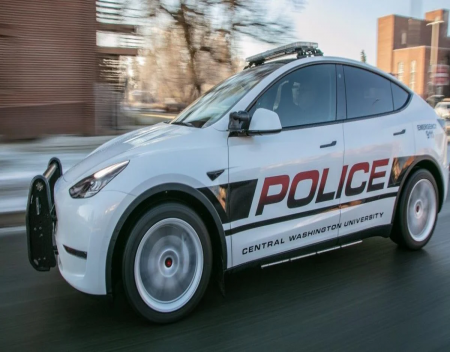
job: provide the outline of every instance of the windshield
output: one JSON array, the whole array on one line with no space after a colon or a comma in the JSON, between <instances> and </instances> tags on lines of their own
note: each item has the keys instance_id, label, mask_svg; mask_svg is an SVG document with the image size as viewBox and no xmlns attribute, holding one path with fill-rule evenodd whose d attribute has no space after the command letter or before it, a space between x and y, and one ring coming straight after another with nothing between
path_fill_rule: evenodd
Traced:
<instances>
[{"instance_id":1,"label":"windshield","mask_svg":"<svg viewBox=\"0 0 450 352\"><path fill-rule=\"evenodd\" d=\"M176 118L171 122L174 124L182 124L201 128L211 125L222 117L226 113L248 92L265 77L282 65L279 63L271 63L242 71L235 75L227 79L213 88L191 104Z\"/></svg>"}]
</instances>

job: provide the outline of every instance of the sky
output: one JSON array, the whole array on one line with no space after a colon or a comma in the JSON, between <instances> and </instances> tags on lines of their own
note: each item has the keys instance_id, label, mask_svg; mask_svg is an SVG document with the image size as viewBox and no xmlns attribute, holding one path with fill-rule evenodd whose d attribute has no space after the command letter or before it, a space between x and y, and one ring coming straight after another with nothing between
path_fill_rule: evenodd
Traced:
<instances>
[{"instance_id":1,"label":"sky","mask_svg":"<svg viewBox=\"0 0 450 352\"><path fill-rule=\"evenodd\" d=\"M377 29L377 19L386 15L395 14L406 16L411 16L411 0L305 0L307 5L295 17L297 36L298 41L310 41L319 43L319 47L327 56L339 56L359 60L361 51L365 50L368 64L376 65ZM450 10L450 0L422 0L420 19L424 17L425 12L443 8ZM241 48L242 56L247 57L275 47L271 45L264 45L246 40ZM412 0L417 4L421 0Z\"/></svg>"}]
</instances>

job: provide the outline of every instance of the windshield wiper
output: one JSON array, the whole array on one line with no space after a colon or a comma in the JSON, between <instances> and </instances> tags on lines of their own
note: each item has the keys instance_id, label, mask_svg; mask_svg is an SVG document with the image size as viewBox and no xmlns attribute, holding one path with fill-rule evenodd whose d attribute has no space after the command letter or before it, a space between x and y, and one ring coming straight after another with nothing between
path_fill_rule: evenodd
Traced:
<instances>
[{"instance_id":1,"label":"windshield wiper","mask_svg":"<svg viewBox=\"0 0 450 352\"><path fill-rule=\"evenodd\" d=\"M197 127L195 126L191 123L189 122L179 121L175 121L170 123L174 125L179 125L191 127Z\"/></svg>"}]
</instances>

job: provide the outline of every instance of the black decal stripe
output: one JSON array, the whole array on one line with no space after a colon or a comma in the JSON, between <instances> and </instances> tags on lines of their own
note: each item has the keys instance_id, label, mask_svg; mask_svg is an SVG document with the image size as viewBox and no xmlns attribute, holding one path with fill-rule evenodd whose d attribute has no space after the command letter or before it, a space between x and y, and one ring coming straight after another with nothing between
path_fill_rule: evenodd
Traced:
<instances>
[{"instance_id":1,"label":"black decal stripe","mask_svg":"<svg viewBox=\"0 0 450 352\"><path fill-rule=\"evenodd\" d=\"M351 207L363 204L397 196L397 192L392 192L380 195L367 198L344 203L338 206L330 206L307 211L280 217L270 219L256 222L244 225L225 231L225 235L227 236L255 228L283 222L306 217L344 208Z\"/></svg>"},{"instance_id":2,"label":"black decal stripe","mask_svg":"<svg viewBox=\"0 0 450 352\"><path fill-rule=\"evenodd\" d=\"M208 187L199 188L198 190L205 195L212 204L213 204L221 219L222 223L244 219L249 217L251 207L255 194L258 179L231 183L228 185L226 184Z\"/></svg>"},{"instance_id":3,"label":"black decal stripe","mask_svg":"<svg viewBox=\"0 0 450 352\"><path fill-rule=\"evenodd\" d=\"M230 184L228 202L228 212L230 221L235 221L249 217L251 207L254 197L257 184L257 180L248 180L250 181L236 182Z\"/></svg>"},{"instance_id":4,"label":"black decal stripe","mask_svg":"<svg viewBox=\"0 0 450 352\"><path fill-rule=\"evenodd\" d=\"M265 226L292 220L300 218L306 217L339 209L339 206L333 205L335 206L331 206L312 210L280 217L270 219L256 222L244 225L225 231L226 236L235 234L244 231L259 227Z\"/></svg>"},{"instance_id":5,"label":"black decal stripe","mask_svg":"<svg viewBox=\"0 0 450 352\"><path fill-rule=\"evenodd\" d=\"M387 193L376 196L366 198L358 200L350 201L351 202L342 203L339 208L343 208L350 207L358 205L372 202L383 199L396 197L398 193L399 192L389 192L391 193Z\"/></svg>"},{"instance_id":6,"label":"black decal stripe","mask_svg":"<svg viewBox=\"0 0 450 352\"><path fill-rule=\"evenodd\" d=\"M388 188L399 187L404 177L407 173L408 169L413 165L416 158L415 156L407 156L403 157L394 158L393 160L390 177L389 176Z\"/></svg>"}]
</instances>

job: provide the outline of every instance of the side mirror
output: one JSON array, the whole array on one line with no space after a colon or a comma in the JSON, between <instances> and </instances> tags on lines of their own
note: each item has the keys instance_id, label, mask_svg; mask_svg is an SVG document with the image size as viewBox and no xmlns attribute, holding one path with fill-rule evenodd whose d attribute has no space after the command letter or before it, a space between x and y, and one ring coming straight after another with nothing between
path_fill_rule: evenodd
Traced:
<instances>
[{"instance_id":1,"label":"side mirror","mask_svg":"<svg viewBox=\"0 0 450 352\"><path fill-rule=\"evenodd\" d=\"M250 125L248 130L248 134L260 134L277 133L281 131L282 129L281 123L278 114L270 110L262 108L258 108L254 113L251 119Z\"/></svg>"},{"instance_id":2,"label":"side mirror","mask_svg":"<svg viewBox=\"0 0 450 352\"><path fill-rule=\"evenodd\" d=\"M250 116L248 112L244 111L240 111L236 112L231 112L229 116L229 124L228 128L230 132L243 132L248 130L250 121Z\"/></svg>"}]
</instances>

